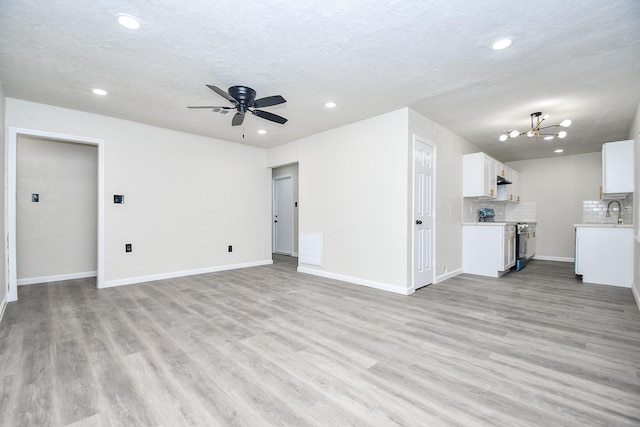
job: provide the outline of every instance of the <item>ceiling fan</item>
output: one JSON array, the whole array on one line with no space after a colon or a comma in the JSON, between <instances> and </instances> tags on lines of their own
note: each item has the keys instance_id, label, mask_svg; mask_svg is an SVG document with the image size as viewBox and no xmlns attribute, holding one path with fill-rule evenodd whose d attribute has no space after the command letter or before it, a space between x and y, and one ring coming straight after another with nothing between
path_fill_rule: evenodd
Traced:
<instances>
[{"instance_id":1,"label":"ceiling fan","mask_svg":"<svg viewBox=\"0 0 640 427\"><path fill-rule=\"evenodd\" d=\"M255 90L246 86L233 86L229 88L227 93L214 85L205 85L213 91L233 104L233 106L192 106L186 107L192 109L210 109L217 112L224 110L230 110L234 109L237 111L232 120L232 126L239 126L244 122L245 113L247 112L267 120L281 124L287 123L287 119L278 115L269 112L255 109L286 103L286 101L282 96L278 95L255 99L256 94Z\"/></svg>"}]
</instances>

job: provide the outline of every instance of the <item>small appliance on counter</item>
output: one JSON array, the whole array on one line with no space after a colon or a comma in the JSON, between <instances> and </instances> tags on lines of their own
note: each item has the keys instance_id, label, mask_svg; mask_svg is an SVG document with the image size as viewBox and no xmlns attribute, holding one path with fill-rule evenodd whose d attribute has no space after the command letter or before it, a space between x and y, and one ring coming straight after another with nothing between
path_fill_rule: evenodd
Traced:
<instances>
[{"instance_id":1,"label":"small appliance on counter","mask_svg":"<svg viewBox=\"0 0 640 427\"><path fill-rule=\"evenodd\" d=\"M492 208L479 208L479 222L495 222L495 210Z\"/></svg>"}]
</instances>

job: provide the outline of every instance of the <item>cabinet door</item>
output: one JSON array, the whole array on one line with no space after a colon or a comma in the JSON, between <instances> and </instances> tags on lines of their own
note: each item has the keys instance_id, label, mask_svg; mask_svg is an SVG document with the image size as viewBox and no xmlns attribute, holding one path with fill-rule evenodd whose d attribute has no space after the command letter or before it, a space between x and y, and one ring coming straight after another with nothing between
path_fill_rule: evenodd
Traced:
<instances>
[{"instance_id":1,"label":"cabinet door","mask_svg":"<svg viewBox=\"0 0 640 427\"><path fill-rule=\"evenodd\" d=\"M484 184L484 196L486 197L495 198L497 195L497 176L498 162L491 158L485 155L484 158L484 168L483 172Z\"/></svg>"},{"instance_id":2,"label":"cabinet door","mask_svg":"<svg viewBox=\"0 0 640 427\"><path fill-rule=\"evenodd\" d=\"M505 228L503 246L503 271L508 269L515 265L516 258L515 249L515 226L506 226Z\"/></svg>"},{"instance_id":3,"label":"cabinet door","mask_svg":"<svg viewBox=\"0 0 640 427\"><path fill-rule=\"evenodd\" d=\"M633 282L633 228L577 227L576 236L576 274L583 274L583 282L627 287L631 287Z\"/></svg>"},{"instance_id":4,"label":"cabinet door","mask_svg":"<svg viewBox=\"0 0 640 427\"><path fill-rule=\"evenodd\" d=\"M536 241L537 243L536 231L532 231L530 234L530 243L529 247L530 257L531 257L535 256L536 250Z\"/></svg>"},{"instance_id":5,"label":"cabinet door","mask_svg":"<svg viewBox=\"0 0 640 427\"><path fill-rule=\"evenodd\" d=\"M514 202L520 202L519 183L520 185L519 176L519 172L514 170L512 170L512 174L511 179L512 183L510 186L511 192L510 199Z\"/></svg>"},{"instance_id":6,"label":"cabinet door","mask_svg":"<svg viewBox=\"0 0 640 427\"><path fill-rule=\"evenodd\" d=\"M518 172L502 164L498 164L498 174L502 174L502 176L508 181L512 184L498 185L497 188L497 200L513 202L518 202L516 194L514 190L517 185L517 178Z\"/></svg>"},{"instance_id":7,"label":"cabinet door","mask_svg":"<svg viewBox=\"0 0 640 427\"><path fill-rule=\"evenodd\" d=\"M509 249L509 265L510 267L515 265L516 261L515 239L515 232L514 234L510 236Z\"/></svg>"},{"instance_id":8,"label":"cabinet door","mask_svg":"<svg viewBox=\"0 0 640 427\"><path fill-rule=\"evenodd\" d=\"M604 143L602 148L603 176L603 193L632 193L634 190L634 149L633 140Z\"/></svg>"},{"instance_id":9,"label":"cabinet door","mask_svg":"<svg viewBox=\"0 0 640 427\"><path fill-rule=\"evenodd\" d=\"M485 197L485 193L489 193L486 189L485 170L485 155L480 152L478 153L468 154L463 156L463 197Z\"/></svg>"}]
</instances>

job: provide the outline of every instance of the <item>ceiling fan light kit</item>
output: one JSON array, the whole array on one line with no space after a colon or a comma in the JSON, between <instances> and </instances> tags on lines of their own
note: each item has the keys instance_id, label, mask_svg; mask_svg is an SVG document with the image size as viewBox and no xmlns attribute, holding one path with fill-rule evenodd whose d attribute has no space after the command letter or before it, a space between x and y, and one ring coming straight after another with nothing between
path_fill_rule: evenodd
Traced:
<instances>
[{"instance_id":1,"label":"ceiling fan light kit","mask_svg":"<svg viewBox=\"0 0 640 427\"><path fill-rule=\"evenodd\" d=\"M232 120L232 126L238 126L242 124L247 112L264 119L281 124L285 124L287 119L278 115L265 111L257 109L281 104L287 102L282 96L278 95L255 99L256 95L256 91L250 87L237 85L230 87L227 92L213 85L206 85L209 89L230 102L234 106L192 106L186 107L192 109L209 109L222 114L224 110L237 110Z\"/></svg>"},{"instance_id":2,"label":"ceiling fan light kit","mask_svg":"<svg viewBox=\"0 0 640 427\"><path fill-rule=\"evenodd\" d=\"M567 132L563 130L558 132L555 132L551 129L561 127L569 127L572 122L568 118L559 123L546 126L541 126L544 120L548 119L548 115L541 112L535 112L531 114L531 128L526 131L510 130L506 130L499 136L499 140L504 142L509 139L524 135L528 137L535 137L539 138L542 137L546 140L550 140L556 138L566 138Z\"/></svg>"}]
</instances>

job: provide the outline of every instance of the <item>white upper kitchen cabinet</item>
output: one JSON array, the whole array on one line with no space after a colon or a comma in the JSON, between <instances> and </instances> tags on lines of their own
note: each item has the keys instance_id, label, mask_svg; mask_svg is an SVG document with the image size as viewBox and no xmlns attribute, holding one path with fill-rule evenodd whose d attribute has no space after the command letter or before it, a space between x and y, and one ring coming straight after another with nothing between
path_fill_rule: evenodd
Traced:
<instances>
[{"instance_id":1,"label":"white upper kitchen cabinet","mask_svg":"<svg viewBox=\"0 0 640 427\"><path fill-rule=\"evenodd\" d=\"M500 164L494 159L481 152L478 153L463 155L463 197L480 197L493 199L497 197L497 175Z\"/></svg>"},{"instance_id":2,"label":"white upper kitchen cabinet","mask_svg":"<svg viewBox=\"0 0 640 427\"><path fill-rule=\"evenodd\" d=\"M634 193L634 141L632 140L605 143L602 147L602 180L603 186L602 191L604 197L609 196Z\"/></svg>"},{"instance_id":3,"label":"white upper kitchen cabinet","mask_svg":"<svg viewBox=\"0 0 640 427\"><path fill-rule=\"evenodd\" d=\"M514 202L519 202L519 195L518 191L519 179L519 173L513 169L508 167L504 165L501 165L498 175L504 177L508 181L512 183L510 184L497 185L497 200L503 201Z\"/></svg>"}]
</instances>

